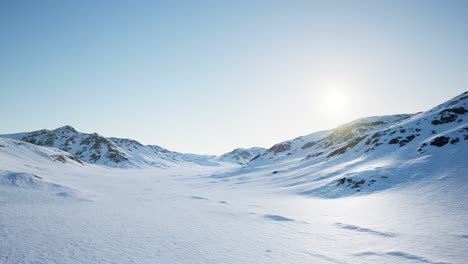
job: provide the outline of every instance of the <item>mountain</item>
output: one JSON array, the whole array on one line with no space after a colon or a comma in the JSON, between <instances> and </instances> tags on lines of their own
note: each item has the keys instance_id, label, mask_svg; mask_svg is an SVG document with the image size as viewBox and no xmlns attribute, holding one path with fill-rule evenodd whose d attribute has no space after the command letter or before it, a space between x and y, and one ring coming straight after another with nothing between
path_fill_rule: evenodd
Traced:
<instances>
[{"instance_id":1,"label":"mountain","mask_svg":"<svg viewBox=\"0 0 468 264\"><path fill-rule=\"evenodd\" d=\"M104 137L96 133L88 134L79 132L70 126L66 126L51 130L44 130L6 135L1 135L0 137L10 138L27 142L36 145L50 147L65 151L82 160L89 163L103 165L113 167L159 167L166 168L187 161L182 154L170 151L155 145L150 145L146 146L134 140L129 139L111 138Z\"/></svg>"},{"instance_id":2,"label":"mountain","mask_svg":"<svg viewBox=\"0 0 468 264\"><path fill-rule=\"evenodd\" d=\"M266 150L266 149L258 147L247 148L249 149L239 148L235 149L232 151L224 154L219 157L218 160L228 162L234 163L243 164L247 163L256 158L260 157Z\"/></svg>"},{"instance_id":3,"label":"mountain","mask_svg":"<svg viewBox=\"0 0 468 264\"><path fill-rule=\"evenodd\" d=\"M319 196L330 198L386 190L398 185L405 186L447 177L466 177L468 173L468 99L468 91L450 100L427 111L414 114L396 115L362 118L330 130L315 133L276 144L239 170L212 175L216 178L239 178L245 183L273 184L304 195Z\"/></svg>"},{"instance_id":4,"label":"mountain","mask_svg":"<svg viewBox=\"0 0 468 264\"><path fill-rule=\"evenodd\" d=\"M95 133L90 134L79 132L70 126L64 126L53 130L49 130L45 129L36 131L4 135L0 135L0 137L24 141L35 145L53 148L68 152L68 156L73 156L80 160L90 163L112 167L129 168L134 168L157 167L164 168L173 167L183 163L191 163L204 166L220 166L219 162L236 163L243 163L247 162L256 155L264 150L260 148L242 149L238 149L221 156L209 155L188 154L171 151L156 145L144 145L135 140L118 138L113 137L107 138Z\"/></svg>"}]
</instances>

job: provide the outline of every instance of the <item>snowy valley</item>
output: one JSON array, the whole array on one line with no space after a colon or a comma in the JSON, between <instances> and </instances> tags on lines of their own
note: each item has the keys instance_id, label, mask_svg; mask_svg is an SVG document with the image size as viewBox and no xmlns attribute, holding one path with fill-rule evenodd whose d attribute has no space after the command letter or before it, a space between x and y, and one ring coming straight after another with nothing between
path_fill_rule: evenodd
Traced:
<instances>
[{"instance_id":1,"label":"snowy valley","mask_svg":"<svg viewBox=\"0 0 468 264\"><path fill-rule=\"evenodd\" d=\"M219 156L181 153L153 145L144 145L134 140L82 133L69 126L0 136L0 263L396 263L463 264L468 262L468 111L468 91L452 99L421 113L362 118L327 131L318 132L279 143L268 149L259 148L237 149Z\"/></svg>"}]
</instances>

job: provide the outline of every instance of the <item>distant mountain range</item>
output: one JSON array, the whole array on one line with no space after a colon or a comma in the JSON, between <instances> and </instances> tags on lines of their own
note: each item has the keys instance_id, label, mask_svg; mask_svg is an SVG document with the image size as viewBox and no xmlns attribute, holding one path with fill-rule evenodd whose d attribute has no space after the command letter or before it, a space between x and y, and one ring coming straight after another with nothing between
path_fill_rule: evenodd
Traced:
<instances>
[{"instance_id":1,"label":"distant mountain range","mask_svg":"<svg viewBox=\"0 0 468 264\"><path fill-rule=\"evenodd\" d=\"M0 135L0 137L13 139L23 141L40 146L53 148L68 152L70 157L89 163L113 167L118 167L125 168L132 167L136 168L153 167L159 167L163 168L176 166L181 163L194 163L202 165L215 165L219 162L223 162L243 164L250 161L250 159L266 150L262 148L238 149L220 156L210 155L185 154L168 150L159 146L153 145L144 145L135 140L118 138L106 138L96 133L88 134L79 132L69 125L52 130L45 129L31 132L27 132L5 135Z\"/></svg>"}]
</instances>

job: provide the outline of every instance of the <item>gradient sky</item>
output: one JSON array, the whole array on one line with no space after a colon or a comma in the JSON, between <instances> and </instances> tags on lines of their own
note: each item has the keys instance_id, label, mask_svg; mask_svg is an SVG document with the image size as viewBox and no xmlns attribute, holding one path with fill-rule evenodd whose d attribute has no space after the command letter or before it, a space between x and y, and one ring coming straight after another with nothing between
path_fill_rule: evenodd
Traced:
<instances>
[{"instance_id":1,"label":"gradient sky","mask_svg":"<svg viewBox=\"0 0 468 264\"><path fill-rule=\"evenodd\" d=\"M68 124L83 132L96 132L106 136L133 138L145 144L157 144L175 151L219 154L237 147L261 146L268 147L275 143L319 130L329 129L353 119L366 116L416 112L426 110L467 90L468 74L468 1L350 1L139 1L0 1L0 133L9 133L47 128L52 129ZM339 97L344 101L340 108L329 101Z\"/></svg>"}]
</instances>

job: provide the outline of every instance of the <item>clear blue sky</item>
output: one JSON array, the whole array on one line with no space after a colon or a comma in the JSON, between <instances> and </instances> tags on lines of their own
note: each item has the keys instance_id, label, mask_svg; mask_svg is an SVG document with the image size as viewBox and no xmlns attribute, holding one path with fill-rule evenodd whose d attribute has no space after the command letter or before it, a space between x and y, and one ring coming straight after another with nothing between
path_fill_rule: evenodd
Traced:
<instances>
[{"instance_id":1,"label":"clear blue sky","mask_svg":"<svg viewBox=\"0 0 468 264\"><path fill-rule=\"evenodd\" d=\"M468 89L468 1L350 1L127 1L0 1L0 134L71 125L83 132L97 132L103 135L132 138L146 144L157 144L177 151L220 154L236 147L260 146L268 147L275 143L319 130L327 129L362 116L417 112L428 109Z\"/></svg>"}]
</instances>

